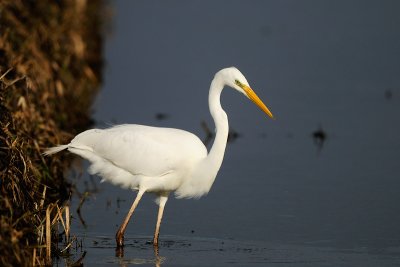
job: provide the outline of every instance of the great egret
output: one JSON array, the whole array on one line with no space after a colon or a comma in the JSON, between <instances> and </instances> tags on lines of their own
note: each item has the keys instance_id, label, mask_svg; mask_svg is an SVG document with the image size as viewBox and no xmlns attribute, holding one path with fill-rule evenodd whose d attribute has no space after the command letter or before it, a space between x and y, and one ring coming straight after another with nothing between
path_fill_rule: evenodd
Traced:
<instances>
[{"instance_id":1,"label":"great egret","mask_svg":"<svg viewBox=\"0 0 400 267\"><path fill-rule=\"evenodd\" d=\"M170 192L175 192L176 198L198 198L208 193L216 177L222 163L227 142L229 128L227 115L222 108L220 102L220 96L224 86L228 86L240 92L250 99L269 116L273 118L272 113L252 90L243 74L235 66L218 71L211 83L209 94L209 108L216 127L216 136L212 147L208 154L206 148L197 136L184 130L169 128L163 128L129 124L115 126L107 129L93 129L80 133L68 144L50 148L45 151L44 155L51 155L66 149L90 161L89 173L101 176L104 180L120 186L138 191L137 195L125 219L116 234L117 247L123 247L125 229L143 194L147 192L157 194L159 207L153 242L154 246L158 245L159 231L165 205Z\"/></svg>"}]
</instances>

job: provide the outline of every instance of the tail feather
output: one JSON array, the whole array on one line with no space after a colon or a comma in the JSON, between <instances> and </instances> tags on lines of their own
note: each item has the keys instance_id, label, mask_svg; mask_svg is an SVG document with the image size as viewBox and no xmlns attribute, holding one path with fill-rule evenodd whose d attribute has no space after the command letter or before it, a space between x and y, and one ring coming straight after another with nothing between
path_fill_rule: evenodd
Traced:
<instances>
[{"instance_id":1,"label":"tail feather","mask_svg":"<svg viewBox=\"0 0 400 267\"><path fill-rule=\"evenodd\" d=\"M61 145L53 147L46 149L46 150L43 154L44 156L48 156L59 152L63 150L68 148L70 146L68 145Z\"/></svg>"}]
</instances>

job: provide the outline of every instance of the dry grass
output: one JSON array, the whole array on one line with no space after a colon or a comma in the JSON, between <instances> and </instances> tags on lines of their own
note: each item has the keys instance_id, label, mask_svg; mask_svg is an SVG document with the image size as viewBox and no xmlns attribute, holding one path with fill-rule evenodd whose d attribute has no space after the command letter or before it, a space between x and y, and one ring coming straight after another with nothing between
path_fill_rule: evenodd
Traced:
<instances>
[{"instance_id":1,"label":"dry grass","mask_svg":"<svg viewBox=\"0 0 400 267\"><path fill-rule=\"evenodd\" d=\"M86 128L91 122L89 117L91 104L101 81L101 25L103 2L99 0L93 1L39 1L1 0L0 5L0 189L0 266L25 266L49 264L57 244L58 230L60 223L64 232L69 236L69 209L65 204L69 197L70 186L63 176L63 171L70 163L66 158L60 157L43 158L41 154L46 147L65 142L78 132ZM68 246L69 239L64 245Z\"/></svg>"}]
</instances>

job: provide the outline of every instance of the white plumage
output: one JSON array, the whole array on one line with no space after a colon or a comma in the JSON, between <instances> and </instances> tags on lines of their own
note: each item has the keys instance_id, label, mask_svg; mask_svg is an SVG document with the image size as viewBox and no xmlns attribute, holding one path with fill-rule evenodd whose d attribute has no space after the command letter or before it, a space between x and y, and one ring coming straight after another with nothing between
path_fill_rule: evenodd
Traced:
<instances>
[{"instance_id":1,"label":"white plumage","mask_svg":"<svg viewBox=\"0 0 400 267\"><path fill-rule=\"evenodd\" d=\"M216 135L214 143L209 153L199 138L193 134L179 129L154 127L139 125L120 125L105 129L91 129L77 135L69 144L50 148L43 154L50 155L65 149L86 159L90 162L89 172L100 176L106 181L122 187L137 190L138 194L124 222L118 231L116 237L118 246L123 246L123 237L126 226L143 193L148 192L155 193L159 198L158 202L160 206L154 239L154 245L158 245L158 234L164 207L170 192L174 192L178 198L197 198L208 193L214 181L222 163L229 129L227 116L220 104L220 95L225 85L232 87L242 93L250 99L272 118L272 114L250 87L244 76L236 68L232 67L218 71L211 84L209 95L209 107L216 126Z\"/></svg>"},{"instance_id":2,"label":"white plumage","mask_svg":"<svg viewBox=\"0 0 400 267\"><path fill-rule=\"evenodd\" d=\"M81 156L90 162L89 173L99 175L106 181L119 186L136 190L143 189L147 192L168 192L176 190L183 184L182 178L190 176L191 168L207 156L207 150L198 137L188 132L178 129L153 127L141 125L127 125L116 126L106 129L91 129L79 134L66 146L60 146L61 150L66 148L71 152ZM185 192L184 197L198 197L195 192Z\"/></svg>"}]
</instances>

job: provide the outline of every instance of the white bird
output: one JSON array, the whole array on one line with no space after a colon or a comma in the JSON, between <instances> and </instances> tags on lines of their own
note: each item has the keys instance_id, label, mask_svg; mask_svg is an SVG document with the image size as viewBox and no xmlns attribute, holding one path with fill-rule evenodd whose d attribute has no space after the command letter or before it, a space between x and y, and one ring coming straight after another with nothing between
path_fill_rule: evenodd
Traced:
<instances>
[{"instance_id":1,"label":"white bird","mask_svg":"<svg viewBox=\"0 0 400 267\"><path fill-rule=\"evenodd\" d=\"M216 134L213 145L209 152L199 138L191 133L180 129L153 127L141 125L129 124L115 126L107 129L90 129L79 134L68 144L49 148L43 154L48 155L54 154L65 149L86 159L90 162L89 173L101 176L104 180L116 185L138 191L137 195L125 219L116 234L117 247L123 247L125 229L142 196L146 192L153 193L158 196L159 211L153 241L154 246L158 246L159 231L165 205L170 193L174 191L177 198L198 198L208 193L217 175L222 163L227 142L229 128L227 115L222 108L220 102L220 96L224 86L228 86L240 92L250 99L270 117L274 118L272 114L250 87L246 79L240 71L234 67L230 67L218 71L211 83L209 94L209 108L215 124Z\"/></svg>"}]
</instances>

